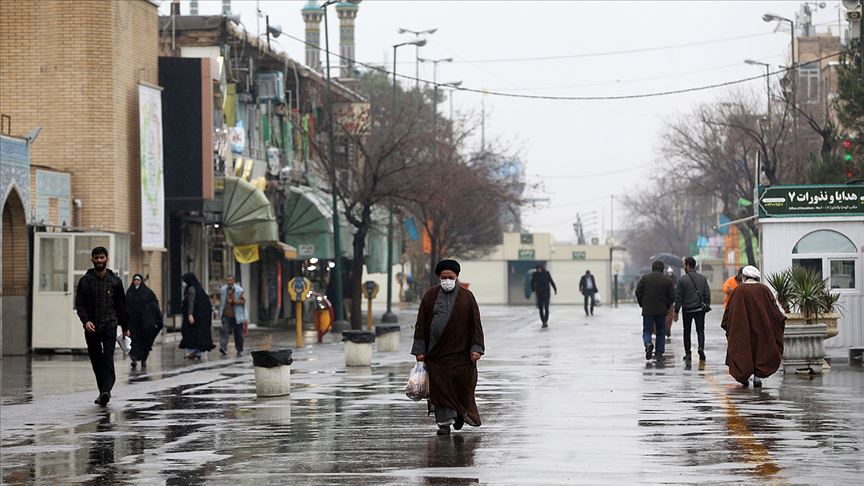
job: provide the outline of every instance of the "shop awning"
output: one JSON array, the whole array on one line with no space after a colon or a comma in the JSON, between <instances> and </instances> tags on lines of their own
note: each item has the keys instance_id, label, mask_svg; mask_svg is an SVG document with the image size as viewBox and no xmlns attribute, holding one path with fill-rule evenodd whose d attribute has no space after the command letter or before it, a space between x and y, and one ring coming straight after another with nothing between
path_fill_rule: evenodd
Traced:
<instances>
[{"instance_id":1,"label":"shop awning","mask_svg":"<svg viewBox=\"0 0 864 486\"><path fill-rule=\"evenodd\" d=\"M228 243L233 246L240 246L275 242L279 241L278 228L272 207L265 194L251 184L241 179L234 177L225 177L222 204L222 222L223 232Z\"/></svg>"},{"instance_id":2,"label":"shop awning","mask_svg":"<svg viewBox=\"0 0 864 486\"><path fill-rule=\"evenodd\" d=\"M322 259L330 259L334 258L332 231L332 213L330 196L323 192L307 186L292 186L285 198L283 206L283 221L281 230L283 237L283 241L296 248L300 259L315 257ZM348 258L352 257L351 234L347 223L343 216L340 220L340 231L342 254Z\"/></svg>"}]
</instances>

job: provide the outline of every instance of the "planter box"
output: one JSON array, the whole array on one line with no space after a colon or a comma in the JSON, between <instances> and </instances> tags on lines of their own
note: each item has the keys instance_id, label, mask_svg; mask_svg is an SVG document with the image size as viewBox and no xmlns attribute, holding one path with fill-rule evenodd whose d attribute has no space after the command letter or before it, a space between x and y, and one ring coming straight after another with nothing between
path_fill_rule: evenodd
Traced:
<instances>
[{"instance_id":1,"label":"planter box","mask_svg":"<svg viewBox=\"0 0 864 486\"><path fill-rule=\"evenodd\" d=\"M812 374L822 374L825 353L823 342L827 336L827 324L791 324L787 322L784 332L784 351L782 365L785 374L803 373Z\"/></svg>"},{"instance_id":2,"label":"planter box","mask_svg":"<svg viewBox=\"0 0 864 486\"><path fill-rule=\"evenodd\" d=\"M826 339L833 338L839 334L838 322L840 317L840 315L836 313L828 313L830 314L820 315L816 320L827 325L827 334ZM806 324L806 321L800 313L786 313L786 327L792 324L801 325Z\"/></svg>"},{"instance_id":3,"label":"planter box","mask_svg":"<svg viewBox=\"0 0 864 486\"><path fill-rule=\"evenodd\" d=\"M290 394L290 365L293 361L291 349L281 349L283 350L263 351L253 351L252 355L255 372L256 394L260 397L270 397L281 396Z\"/></svg>"},{"instance_id":4,"label":"planter box","mask_svg":"<svg viewBox=\"0 0 864 486\"><path fill-rule=\"evenodd\" d=\"M379 325L375 327L376 339L379 352L399 352L400 329L400 325Z\"/></svg>"},{"instance_id":5,"label":"planter box","mask_svg":"<svg viewBox=\"0 0 864 486\"><path fill-rule=\"evenodd\" d=\"M355 330L343 331L343 341L345 341L345 363L347 367L362 366L371 366L372 346L376 339L375 332Z\"/></svg>"}]
</instances>

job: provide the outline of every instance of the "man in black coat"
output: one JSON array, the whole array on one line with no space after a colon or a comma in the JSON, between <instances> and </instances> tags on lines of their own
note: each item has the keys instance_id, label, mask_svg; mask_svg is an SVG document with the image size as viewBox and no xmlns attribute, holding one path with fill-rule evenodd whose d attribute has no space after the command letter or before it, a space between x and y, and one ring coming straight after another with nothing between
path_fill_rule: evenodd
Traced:
<instances>
[{"instance_id":1,"label":"man in black coat","mask_svg":"<svg viewBox=\"0 0 864 486\"><path fill-rule=\"evenodd\" d=\"M665 319L669 308L675 301L675 293L671 279L662 273L665 266L662 261L655 261L652 265L652 272L643 276L638 283L635 293L639 304L642 309L643 323L643 340L647 360L651 359L654 348L652 341L652 331L656 336L656 361L662 361L665 348Z\"/></svg>"},{"instance_id":2,"label":"man in black coat","mask_svg":"<svg viewBox=\"0 0 864 486\"><path fill-rule=\"evenodd\" d=\"M589 307L588 303L590 298L590 315L593 315L595 304L595 295L598 291L598 289L594 277L590 271L586 271L585 275L582 276L579 283L579 289L584 297L584 305L586 316L589 316Z\"/></svg>"},{"instance_id":3,"label":"man in black coat","mask_svg":"<svg viewBox=\"0 0 864 486\"><path fill-rule=\"evenodd\" d=\"M95 403L102 406L106 406L111 397L111 391L116 380L113 358L117 335L117 325L121 326L125 336L130 336L123 283L119 277L107 267L108 259L108 250L100 246L91 250L91 260L93 267L78 281L75 299L76 312L84 328L89 358L96 378L99 395Z\"/></svg>"},{"instance_id":4,"label":"man in black coat","mask_svg":"<svg viewBox=\"0 0 864 486\"><path fill-rule=\"evenodd\" d=\"M550 285L557 296L557 288L549 272L545 270L544 265L538 264L535 272L532 276L531 285L531 289L536 295L536 300L539 311L542 324L541 328L548 328L550 293Z\"/></svg>"},{"instance_id":5,"label":"man in black coat","mask_svg":"<svg viewBox=\"0 0 864 486\"><path fill-rule=\"evenodd\" d=\"M705 343L705 318L706 310L710 310L710 290L706 278L696 271L696 260L689 256L684 259L685 275L679 279L676 287L675 310L674 320L677 321L678 314L683 308L683 333L685 353L684 360L689 362L691 358L691 323L695 320L698 343L698 352L701 363L707 359L704 351Z\"/></svg>"}]
</instances>

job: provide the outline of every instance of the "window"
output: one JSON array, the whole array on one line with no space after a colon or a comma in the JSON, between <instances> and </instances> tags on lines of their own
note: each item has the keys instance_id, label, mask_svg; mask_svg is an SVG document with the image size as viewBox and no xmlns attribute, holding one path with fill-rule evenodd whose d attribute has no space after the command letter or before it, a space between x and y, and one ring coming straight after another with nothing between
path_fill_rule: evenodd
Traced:
<instances>
[{"instance_id":1,"label":"window","mask_svg":"<svg viewBox=\"0 0 864 486\"><path fill-rule=\"evenodd\" d=\"M799 77L798 98L807 103L815 103L819 101L819 88L820 76L818 62L813 62L804 64L799 67Z\"/></svg>"},{"instance_id":2,"label":"window","mask_svg":"<svg viewBox=\"0 0 864 486\"><path fill-rule=\"evenodd\" d=\"M40 245L40 267L39 290L45 292L65 292L69 291L68 282L68 238L42 238Z\"/></svg>"},{"instance_id":3,"label":"window","mask_svg":"<svg viewBox=\"0 0 864 486\"><path fill-rule=\"evenodd\" d=\"M797 242L792 251L793 255L792 266L810 268L819 273L823 278L827 278L831 289L846 290L852 290L857 288L856 277L856 269L859 260L857 248L851 240L839 232L830 230L817 230L806 235Z\"/></svg>"}]
</instances>

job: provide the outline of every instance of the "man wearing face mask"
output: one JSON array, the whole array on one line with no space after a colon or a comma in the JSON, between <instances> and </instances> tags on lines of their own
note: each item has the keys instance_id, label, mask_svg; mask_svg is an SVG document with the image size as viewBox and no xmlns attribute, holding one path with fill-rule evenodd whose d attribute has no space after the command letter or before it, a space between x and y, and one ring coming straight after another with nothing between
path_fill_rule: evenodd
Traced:
<instances>
[{"instance_id":1,"label":"man wearing face mask","mask_svg":"<svg viewBox=\"0 0 864 486\"><path fill-rule=\"evenodd\" d=\"M441 283L429 289L421 301L415 326L414 340L411 353L419 360L425 363L429 377L429 389L428 410L430 414L434 413L439 435L449 435L451 424L455 430L460 430L464 423L477 427L481 422L474 395L477 381L477 362L485 352L483 332L478 305L472 293L458 285L458 276L462 267L454 260L442 260L434 269Z\"/></svg>"}]
</instances>

